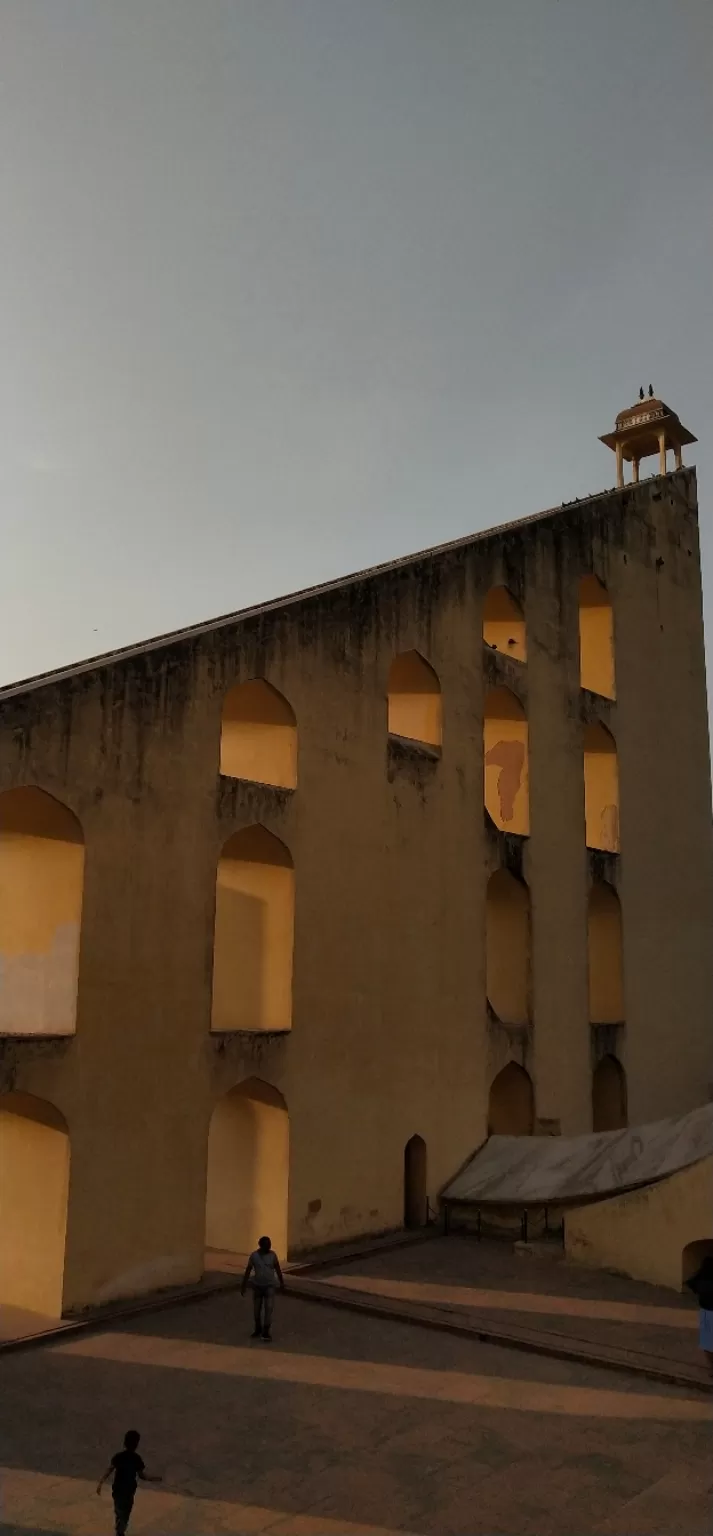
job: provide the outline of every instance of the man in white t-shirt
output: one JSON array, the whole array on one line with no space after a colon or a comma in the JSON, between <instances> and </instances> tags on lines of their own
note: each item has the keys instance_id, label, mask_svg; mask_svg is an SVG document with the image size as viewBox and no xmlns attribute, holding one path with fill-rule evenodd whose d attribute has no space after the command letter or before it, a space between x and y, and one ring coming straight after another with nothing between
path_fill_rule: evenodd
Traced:
<instances>
[{"instance_id":1,"label":"man in white t-shirt","mask_svg":"<svg viewBox=\"0 0 713 1536\"><path fill-rule=\"evenodd\" d=\"M259 1240L257 1249L250 1255L241 1286L241 1294L244 1295L249 1282L253 1288L254 1324L253 1338L261 1338L265 1341L271 1341L271 1325L274 1303L274 1296L277 1285L284 1292L284 1281L278 1257L272 1248L270 1236L261 1236Z\"/></svg>"}]
</instances>

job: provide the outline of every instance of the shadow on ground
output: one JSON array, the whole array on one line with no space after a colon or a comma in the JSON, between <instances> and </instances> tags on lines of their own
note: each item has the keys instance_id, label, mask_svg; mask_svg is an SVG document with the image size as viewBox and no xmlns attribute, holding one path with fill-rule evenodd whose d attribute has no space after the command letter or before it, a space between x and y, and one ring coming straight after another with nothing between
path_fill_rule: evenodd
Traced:
<instances>
[{"instance_id":1,"label":"shadow on ground","mask_svg":"<svg viewBox=\"0 0 713 1536\"><path fill-rule=\"evenodd\" d=\"M141 1317L78 1340L5 1357L0 1408L2 1463L18 1472L95 1482L131 1424L142 1430L141 1450L150 1471L163 1472L165 1492L190 1500L224 1500L302 1516L420 1532L422 1536L472 1536L494 1531L521 1536L586 1536L657 1482L664 1467L699 1473L709 1454L710 1422L679 1417L692 1409L684 1394L572 1364L524 1355L395 1323L279 1298L274 1345L248 1344L250 1304L231 1294ZM35 1523L1 1527L5 1536L44 1536L53 1515L38 1497ZM193 1536L200 1532L200 1515L194 1502ZM640 1536L647 1526L630 1526Z\"/></svg>"}]
</instances>

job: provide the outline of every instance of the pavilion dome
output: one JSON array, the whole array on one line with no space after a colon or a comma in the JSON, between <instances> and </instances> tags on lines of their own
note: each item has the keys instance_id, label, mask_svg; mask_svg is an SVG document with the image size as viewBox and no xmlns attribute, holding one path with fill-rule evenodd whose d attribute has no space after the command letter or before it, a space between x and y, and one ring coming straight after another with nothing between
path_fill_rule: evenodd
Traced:
<instances>
[{"instance_id":1,"label":"pavilion dome","mask_svg":"<svg viewBox=\"0 0 713 1536\"><path fill-rule=\"evenodd\" d=\"M638 400L636 404L618 413L616 419L616 428L620 427L636 421L638 416L647 416L652 413L676 416L674 412L659 398L646 396L643 400Z\"/></svg>"}]
</instances>

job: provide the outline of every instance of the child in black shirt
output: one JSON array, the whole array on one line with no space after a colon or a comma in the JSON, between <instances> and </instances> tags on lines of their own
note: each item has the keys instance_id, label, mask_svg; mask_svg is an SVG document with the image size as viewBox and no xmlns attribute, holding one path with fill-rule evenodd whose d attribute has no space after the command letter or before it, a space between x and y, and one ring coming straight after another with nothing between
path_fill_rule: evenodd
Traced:
<instances>
[{"instance_id":1,"label":"child in black shirt","mask_svg":"<svg viewBox=\"0 0 713 1536\"><path fill-rule=\"evenodd\" d=\"M147 1475L144 1462L137 1452L140 1436L137 1430L128 1430L124 1437L124 1449L113 1456L109 1466L102 1476L97 1487L97 1494L101 1494L104 1483L113 1477L112 1490L115 1518L115 1536L125 1536L132 1510L138 1479L150 1482L161 1482L161 1477Z\"/></svg>"}]
</instances>

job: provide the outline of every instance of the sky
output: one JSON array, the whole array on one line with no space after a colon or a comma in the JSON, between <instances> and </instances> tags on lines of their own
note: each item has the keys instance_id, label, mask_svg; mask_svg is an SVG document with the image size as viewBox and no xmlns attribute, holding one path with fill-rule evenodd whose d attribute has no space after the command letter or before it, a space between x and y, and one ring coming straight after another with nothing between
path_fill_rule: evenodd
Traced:
<instances>
[{"instance_id":1,"label":"sky","mask_svg":"<svg viewBox=\"0 0 713 1536\"><path fill-rule=\"evenodd\" d=\"M0 683L20 679L611 487L614 458L597 440L649 382L700 439L687 458L698 463L707 608L713 635L713 7L708 0L0 0Z\"/></svg>"}]
</instances>

